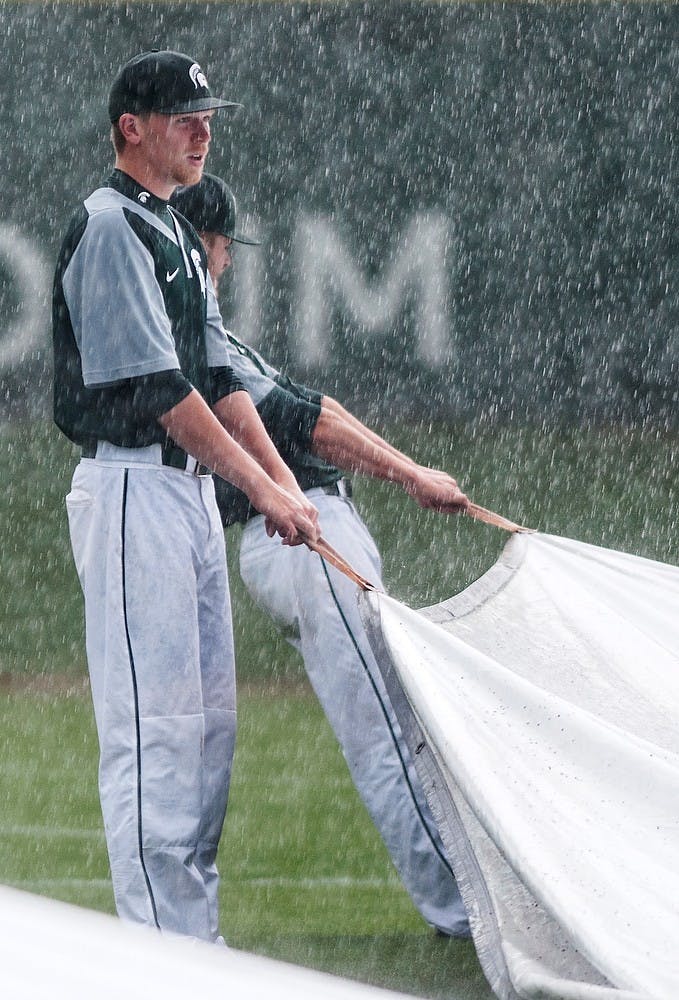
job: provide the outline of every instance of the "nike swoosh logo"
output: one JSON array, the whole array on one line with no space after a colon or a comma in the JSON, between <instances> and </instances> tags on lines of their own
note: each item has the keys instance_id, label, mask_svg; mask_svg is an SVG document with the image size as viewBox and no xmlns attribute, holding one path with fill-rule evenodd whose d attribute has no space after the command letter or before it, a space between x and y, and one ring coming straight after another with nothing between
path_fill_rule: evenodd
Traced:
<instances>
[{"instance_id":1,"label":"nike swoosh logo","mask_svg":"<svg viewBox=\"0 0 679 1000\"><path fill-rule=\"evenodd\" d=\"M172 282L177 275L179 271L178 267L174 272L170 273L171 272L166 272L166 280L168 283Z\"/></svg>"}]
</instances>

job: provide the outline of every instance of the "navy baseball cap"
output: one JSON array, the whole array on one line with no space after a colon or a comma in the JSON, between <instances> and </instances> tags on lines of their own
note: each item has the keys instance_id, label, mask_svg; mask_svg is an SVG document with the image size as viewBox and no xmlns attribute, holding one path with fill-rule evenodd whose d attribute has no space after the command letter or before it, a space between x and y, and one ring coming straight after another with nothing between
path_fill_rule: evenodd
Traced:
<instances>
[{"instance_id":1,"label":"navy baseball cap","mask_svg":"<svg viewBox=\"0 0 679 1000\"><path fill-rule=\"evenodd\" d=\"M119 71L114 80L109 95L108 110L110 122L117 122L122 114L152 112L170 115L224 108L241 108L240 104L212 97L205 75L197 62L185 54L169 50L153 50L136 56L125 64Z\"/></svg>"},{"instance_id":2,"label":"navy baseball cap","mask_svg":"<svg viewBox=\"0 0 679 1000\"><path fill-rule=\"evenodd\" d=\"M200 182L195 185L176 189L170 199L170 204L186 217L197 231L216 233L227 237L236 242L251 245L259 245L260 241L236 229L237 217L236 199L232 191L222 179L205 172Z\"/></svg>"}]
</instances>

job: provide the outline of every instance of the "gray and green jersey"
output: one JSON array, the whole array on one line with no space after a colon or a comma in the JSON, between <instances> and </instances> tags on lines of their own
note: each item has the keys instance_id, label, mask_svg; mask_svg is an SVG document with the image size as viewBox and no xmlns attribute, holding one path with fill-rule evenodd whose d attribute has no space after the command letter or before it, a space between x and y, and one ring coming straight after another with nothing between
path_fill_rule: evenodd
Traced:
<instances>
[{"instance_id":1,"label":"gray and green jersey","mask_svg":"<svg viewBox=\"0 0 679 1000\"><path fill-rule=\"evenodd\" d=\"M56 423L73 442L87 447L102 439L119 446L136 448L167 441L158 418L176 405L195 388L210 404L242 387L229 364L229 349L224 333L206 327L208 295L214 294L207 280L207 261L199 238L188 222L123 172L116 170L105 186L94 191L72 221L59 253L53 293L54 413Z\"/></svg>"},{"instance_id":2,"label":"gray and green jersey","mask_svg":"<svg viewBox=\"0 0 679 1000\"><path fill-rule=\"evenodd\" d=\"M226 337L231 349L230 364L237 378L251 396L266 429L279 453L291 470L303 490L332 484L342 477L341 471L312 454L311 439L321 411L322 394L295 382L267 363L258 352L240 342L232 333L224 328L215 297L209 296L207 322L209 335ZM224 526L239 522L244 522L255 513L246 496L233 485L215 476L216 497Z\"/></svg>"}]
</instances>

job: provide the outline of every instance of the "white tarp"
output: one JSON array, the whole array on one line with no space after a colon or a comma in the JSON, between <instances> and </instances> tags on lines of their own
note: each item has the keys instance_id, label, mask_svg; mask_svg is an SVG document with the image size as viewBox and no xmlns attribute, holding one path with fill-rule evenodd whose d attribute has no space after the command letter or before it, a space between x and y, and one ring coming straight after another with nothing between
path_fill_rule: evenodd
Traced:
<instances>
[{"instance_id":1,"label":"white tarp","mask_svg":"<svg viewBox=\"0 0 679 1000\"><path fill-rule=\"evenodd\" d=\"M363 594L362 605L370 637L411 747L469 910L478 956L495 994L502 998L586 1000L678 1000L679 983L679 568L553 536L525 533L513 536L495 566L459 596L417 613L382 594Z\"/></svg>"},{"instance_id":2,"label":"white tarp","mask_svg":"<svg viewBox=\"0 0 679 1000\"><path fill-rule=\"evenodd\" d=\"M146 927L125 923L114 917L0 886L0 996L5 1000L195 1000L221 1000L408 1000L407 996L251 954L161 933Z\"/></svg>"}]
</instances>

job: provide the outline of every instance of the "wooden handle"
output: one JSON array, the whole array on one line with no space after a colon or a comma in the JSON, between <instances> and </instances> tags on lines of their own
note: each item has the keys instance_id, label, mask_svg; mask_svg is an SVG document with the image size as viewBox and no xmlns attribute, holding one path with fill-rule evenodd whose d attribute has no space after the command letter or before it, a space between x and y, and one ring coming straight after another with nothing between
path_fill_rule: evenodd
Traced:
<instances>
[{"instance_id":1,"label":"wooden handle","mask_svg":"<svg viewBox=\"0 0 679 1000\"><path fill-rule=\"evenodd\" d=\"M316 552L329 563L342 572L362 589L368 591L376 591L377 589L373 584L357 572L351 566L326 540L321 537L315 542L305 539L305 544L312 550Z\"/></svg>"},{"instance_id":2,"label":"wooden handle","mask_svg":"<svg viewBox=\"0 0 679 1000\"><path fill-rule=\"evenodd\" d=\"M344 574L361 588L366 591L376 591L377 589L374 585L355 570L326 540L321 537L316 541L311 541L304 537L304 541L308 548L316 552L324 559ZM531 532L535 530L521 526L505 518L474 503L470 503L465 512L475 519L510 532Z\"/></svg>"},{"instance_id":3,"label":"wooden handle","mask_svg":"<svg viewBox=\"0 0 679 1000\"><path fill-rule=\"evenodd\" d=\"M475 519L510 532L533 532L535 529L528 528L517 524L505 518L474 503L470 503L466 511L467 514Z\"/></svg>"}]
</instances>

